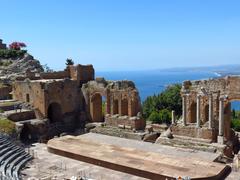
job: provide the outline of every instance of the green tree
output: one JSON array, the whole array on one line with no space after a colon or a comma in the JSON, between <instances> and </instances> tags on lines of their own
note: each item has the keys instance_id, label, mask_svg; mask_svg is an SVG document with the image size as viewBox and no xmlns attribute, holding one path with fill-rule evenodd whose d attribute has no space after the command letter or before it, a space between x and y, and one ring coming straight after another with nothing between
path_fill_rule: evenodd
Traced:
<instances>
[{"instance_id":1,"label":"green tree","mask_svg":"<svg viewBox=\"0 0 240 180\"><path fill-rule=\"evenodd\" d=\"M157 111L153 111L153 113L152 111L149 117L148 116L148 121L151 121L153 123L160 123L160 117L158 112Z\"/></svg>"},{"instance_id":2,"label":"green tree","mask_svg":"<svg viewBox=\"0 0 240 180\"><path fill-rule=\"evenodd\" d=\"M160 119L160 123L164 123L169 124L171 123L171 112L167 109L162 109L161 111L160 109L159 115Z\"/></svg>"},{"instance_id":3,"label":"green tree","mask_svg":"<svg viewBox=\"0 0 240 180\"><path fill-rule=\"evenodd\" d=\"M172 109L173 110L175 111L177 116L180 116L182 111L182 100L180 92L181 90L181 85L179 84L176 84L169 86L161 93L160 94L147 97L147 98L143 103L143 117L146 119L148 119L152 112L158 112L163 109L167 109L170 113Z\"/></svg>"},{"instance_id":4,"label":"green tree","mask_svg":"<svg viewBox=\"0 0 240 180\"><path fill-rule=\"evenodd\" d=\"M74 65L74 61L72 59L68 58L66 59L66 63L64 63L68 66L69 65Z\"/></svg>"}]
</instances>

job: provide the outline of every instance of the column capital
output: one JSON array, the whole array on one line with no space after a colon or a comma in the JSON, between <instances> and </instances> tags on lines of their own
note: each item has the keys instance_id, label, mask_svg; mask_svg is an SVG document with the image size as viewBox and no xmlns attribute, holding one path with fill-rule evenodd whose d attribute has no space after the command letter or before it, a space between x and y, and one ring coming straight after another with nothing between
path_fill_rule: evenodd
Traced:
<instances>
[{"instance_id":1,"label":"column capital","mask_svg":"<svg viewBox=\"0 0 240 180\"><path fill-rule=\"evenodd\" d=\"M228 99L228 95L223 95L219 97L219 100L222 101L226 101Z\"/></svg>"}]
</instances>

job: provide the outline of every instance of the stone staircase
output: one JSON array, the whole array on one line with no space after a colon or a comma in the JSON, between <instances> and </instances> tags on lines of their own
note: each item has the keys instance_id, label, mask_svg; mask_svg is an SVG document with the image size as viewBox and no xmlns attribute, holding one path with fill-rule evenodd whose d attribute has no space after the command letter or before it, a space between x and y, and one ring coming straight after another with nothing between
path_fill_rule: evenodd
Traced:
<instances>
[{"instance_id":1,"label":"stone staircase","mask_svg":"<svg viewBox=\"0 0 240 180\"><path fill-rule=\"evenodd\" d=\"M218 147L213 143L209 140L197 138L194 138L183 136L174 135L174 138L170 139L166 137L159 137L155 143L157 144L170 145L168 146L179 147L184 148L197 150L209 152L215 153L218 151Z\"/></svg>"},{"instance_id":2,"label":"stone staircase","mask_svg":"<svg viewBox=\"0 0 240 180\"><path fill-rule=\"evenodd\" d=\"M0 179L7 180L18 180L22 179L20 175L20 171L26 164L28 162L32 159L32 156L25 152L24 148L21 147L17 145L11 140L7 137L1 134L0 135Z\"/></svg>"}]
</instances>

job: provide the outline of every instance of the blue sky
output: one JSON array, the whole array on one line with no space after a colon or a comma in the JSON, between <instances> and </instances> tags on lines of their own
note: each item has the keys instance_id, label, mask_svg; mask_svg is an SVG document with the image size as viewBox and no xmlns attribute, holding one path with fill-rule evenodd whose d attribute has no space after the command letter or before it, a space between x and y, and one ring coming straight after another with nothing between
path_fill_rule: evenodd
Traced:
<instances>
[{"instance_id":1,"label":"blue sky","mask_svg":"<svg viewBox=\"0 0 240 180\"><path fill-rule=\"evenodd\" d=\"M225 64L239 64L240 56L240 0L232 0L43 0L39 1L27 0L0 0L0 37L4 42L9 43L13 41L24 41L28 46L29 52L43 64L47 64L54 69L64 69L66 57L72 58L76 63L85 64L93 64L96 70L101 71L134 70L151 69L175 67L220 65Z\"/></svg>"}]
</instances>

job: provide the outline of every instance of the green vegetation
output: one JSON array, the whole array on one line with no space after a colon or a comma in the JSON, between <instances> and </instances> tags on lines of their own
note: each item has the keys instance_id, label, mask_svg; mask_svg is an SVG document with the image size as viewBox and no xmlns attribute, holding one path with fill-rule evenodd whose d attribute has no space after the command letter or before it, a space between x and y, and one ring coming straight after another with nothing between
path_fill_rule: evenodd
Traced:
<instances>
[{"instance_id":1,"label":"green vegetation","mask_svg":"<svg viewBox=\"0 0 240 180\"><path fill-rule=\"evenodd\" d=\"M235 111L233 108L232 112L232 116L231 127L236 131L240 131L240 111Z\"/></svg>"},{"instance_id":2,"label":"green vegetation","mask_svg":"<svg viewBox=\"0 0 240 180\"><path fill-rule=\"evenodd\" d=\"M155 111L152 112L148 118L148 121L152 121L150 122L160 124L164 123L169 124L171 123L171 114L169 110L168 109L165 109L161 110L159 112Z\"/></svg>"},{"instance_id":3,"label":"green vegetation","mask_svg":"<svg viewBox=\"0 0 240 180\"><path fill-rule=\"evenodd\" d=\"M4 113L4 110L0 108L0 113Z\"/></svg>"},{"instance_id":4,"label":"green vegetation","mask_svg":"<svg viewBox=\"0 0 240 180\"><path fill-rule=\"evenodd\" d=\"M15 129L15 123L5 118L0 118L0 132L6 134L10 135L14 134L16 130Z\"/></svg>"},{"instance_id":5,"label":"green vegetation","mask_svg":"<svg viewBox=\"0 0 240 180\"><path fill-rule=\"evenodd\" d=\"M28 51L26 50L22 50L8 49L0 49L0 58L4 58L8 59L9 58L14 58L21 57Z\"/></svg>"},{"instance_id":6,"label":"green vegetation","mask_svg":"<svg viewBox=\"0 0 240 180\"><path fill-rule=\"evenodd\" d=\"M171 119L171 111L175 109L176 115L178 118L181 114L182 108L182 99L180 93L181 89L181 85L179 84L175 84L168 87L161 93L157 95L151 96L148 97L143 103L143 117L148 120L154 123L170 123Z\"/></svg>"},{"instance_id":7,"label":"green vegetation","mask_svg":"<svg viewBox=\"0 0 240 180\"><path fill-rule=\"evenodd\" d=\"M2 102L0 103L0 107L8 106L12 106L20 103L16 101L5 101L7 102Z\"/></svg>"}]
</instances>

